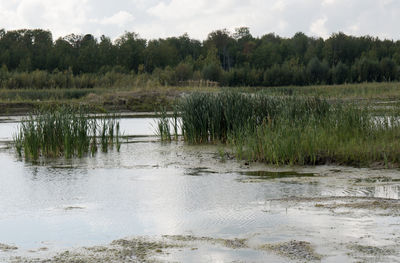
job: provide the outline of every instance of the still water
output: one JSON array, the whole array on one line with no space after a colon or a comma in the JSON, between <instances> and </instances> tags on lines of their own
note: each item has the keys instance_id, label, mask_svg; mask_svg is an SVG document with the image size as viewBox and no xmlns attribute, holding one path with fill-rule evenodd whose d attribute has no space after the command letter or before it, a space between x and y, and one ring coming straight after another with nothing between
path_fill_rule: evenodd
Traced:
<instances>
[{"instance_id":1,"label":"still water","mask_svg":"<svg viewBox=\"0 0 400 263\"><path fill-rule=\"evenodd\" d=\"M325 262L371 258L376 259L376 255L365 255L358 251L351 251L351 244L382 247L391 251L389 255L378 255L382 261L399 260L400 234L399 211L378 206L373 208L351 204L385 199L398 206L400 187L400 173L396 170L378 170L331 166L311 167L270 167L259 164L249 164L231 159L222 159L218 153L218 146L188 146L182 142L160 143L154 135L154 118L126 118L121 120L121 129L128 138L119 152L99 153L95 156L78 159L53 159L37 165L18 159L10 144L18 123L18 118L0 121L0 243L18 246L16 251L0 251L0 259L5 260L12 256L29 256L29 251L45 247L51 252L77 247L107 244L119 238L142 236L183 235L203 236L217 238L245 238L257 244L302 240L312 243ZM266 255L258 251L220 250L216 252L209 247L186 253L180 252L167 256L165 260L192 261L204 254L217 253L222 262L238 260L256 262L264 262ZM279 262L287 262L287 258L277 258L270 256Z\"/></svg>"}]
</instances>

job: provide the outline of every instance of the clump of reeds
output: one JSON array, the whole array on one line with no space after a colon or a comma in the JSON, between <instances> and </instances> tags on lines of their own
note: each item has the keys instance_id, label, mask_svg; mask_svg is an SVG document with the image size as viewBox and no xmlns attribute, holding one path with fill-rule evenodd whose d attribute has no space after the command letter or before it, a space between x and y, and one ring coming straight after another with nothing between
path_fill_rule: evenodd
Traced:
<instances>
[{"instance_id":1,"label":"clump of reeds","mask_svg":"<svg viewBox=\"0 0 400 263\"><path fill-rule=\"evenodd\" d=\"M119 123L115 116L109 116L103 117L100 121L88 115L88 108L60 107L55 108L46 108L38 110L23 119L19 127L19 131L14 136L14 141L17 153L20 156L24 155L27 159L37 160L41 157L58 157L65 156L66 158L77 157L81 157L88 154L94 155L97 151L98 139L98 135L100 135L101 150L105 152L116 143L119 151L119 138L120 134L119 127Z\"/></svg>"},{"instance_id":2,"label":"clump of reeds","mask_svg":"<svg viewBox=\"0 0 400 263\"><path fill-rule=\"evenodd\" d=\"M157 136L159 136L161 141L165 141L170 142L173 140L177 141L179 137L180 121L178 112L176 107L175 106L174 110L171 115L168 114L165 108L163 108L158 112L156 112L157 120L156 118L156 123L155 132Z\"/></svg>"},{"instance_id":3,"label":"clump of reeds","mask_svg":"<svg viewBox=\"0 0 400 263\"><path fill-rule=\"evenodd\" d=\"M182 124L182 129L185 135L185 139L191 143L200 143L217 141L217 140L225 142L230 134L240 134L245 130L253 130L260 125L266 122L270 125L278 119L285 119L300 122L307 118L315 116L321 117L329 111L329 105L326 101L315 98L304 99L291 97L274 97L257 94L247 94L236 92L225 92L217 94L195 93L185 98L179 102L179 111L181 112Z\"/></svg>"},{"instance_id":4,"label":"clump of reeds","mask_svg":"<svg viewBox=\"0 0 400 263\"><path fill-rule=\"evenodd\" d=\"M358 165L368 165L373 163L400 164L400 123L396 112L387 112L386 116L379 118L373 115L373 111L367 106L339 103L331 103L326 100L312 97L299 97L289 96L281 97L258 94L246 94L235 92L225 92L217 94L211 94L195 93L183 99L179 104L182 120L182 132L186 141L190 143L209 143L222 142L232 146L236 151L236 157L254 161L260 161L277 165L286 164L314 165L332 162L341 164Z\"/></svg>"}]
</instances>

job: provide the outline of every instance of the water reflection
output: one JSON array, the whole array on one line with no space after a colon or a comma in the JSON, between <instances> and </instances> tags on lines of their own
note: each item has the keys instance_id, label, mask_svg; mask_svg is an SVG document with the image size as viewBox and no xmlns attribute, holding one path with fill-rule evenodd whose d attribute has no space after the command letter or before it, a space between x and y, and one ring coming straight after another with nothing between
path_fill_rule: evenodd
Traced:
<instances>
[{"instance_id":1,"label":"water reflection","mask_svg":"<svg viewBox=\"0 0 400 263\"><path fill-rule=\"evenodd\" d=\"M350 187L338 188L330 190L323 195L343 196L356 197L372 197L377 198L390 199L399 200L400 186L396 184L388 184L384 185L359 186L355 185Z\"/></svg>"},{"instance_id":2,"label":"water reflection","mask_svg":"<svg viewBox=\"0 0 400 263\"><path fill-rule=\"evenodd\" d=\"M374 197L379 198L394 199L398 200L399 198L400 187L397 185L385 185L381 186L376 186L374 189Z\"/></svg>"}]
</instances>

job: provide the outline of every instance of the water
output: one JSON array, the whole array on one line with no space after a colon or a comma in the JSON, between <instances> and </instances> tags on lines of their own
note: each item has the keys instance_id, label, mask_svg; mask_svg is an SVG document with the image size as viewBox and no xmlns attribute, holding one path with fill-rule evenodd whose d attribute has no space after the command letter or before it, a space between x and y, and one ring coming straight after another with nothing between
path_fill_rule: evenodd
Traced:
<instances>
[{"instance_id":1,"label":"water","mask_svg":"<svg viewBox=\"0 0 400 263\"><path fill-rule=\"evenodd\" d=\"M155 118L122 118L119 119L121 131L122 131L123 135L128 136L153 136L155 132L156 122ZM13 134L17 133L19 122L23 117L17 116L15 117L0 117L0 142L11 141L13 138Z\"/></svg>"},{"instance_id":2,"label":"water","mask_svg":"<svg viewBox=\"0 0 400 263\"><path fill-rule=\"evenodd\" d=\"M396 170L377 170L330 166L312 167L270 167L259 164L246 165L242 162L233 160L219 161L217 146L188 146L181 142L164 144L158 141L153 135L154 120L150 118L121 119L121 127L132 143L124 143L120 152L100 153L95 156L72 160L54 159L40 165L36 165L18 159L12 148L7 146L18 123L11 121L0 123L0 183L0 243L11 244L19 247L18 251L0 252L0 259L18 255L29 255L28 251L46 247L50 252L84 246L105 245L116 239L141 236L156 237L164 235L189 235L228 239L245 237L252 244L259 244L300 240L311 242L326 262L359 258L363 256L362 252L352 251L349 244L359 244L365 246L384 246L393 250L388 260L399 260L400 228L397 210L384 209L380 207L371 210L362 206L363 202L382 200L398 203L400 190L400 173ZM264 262L266 255L271 261L286 262L286 258L252 249L235 250L205 245L194 251L178 251L164 256L164 260L192 261L197 258L199 262L245 260ZM339 206L343 202L348 206Z\"/></svg>"}]
</instances>

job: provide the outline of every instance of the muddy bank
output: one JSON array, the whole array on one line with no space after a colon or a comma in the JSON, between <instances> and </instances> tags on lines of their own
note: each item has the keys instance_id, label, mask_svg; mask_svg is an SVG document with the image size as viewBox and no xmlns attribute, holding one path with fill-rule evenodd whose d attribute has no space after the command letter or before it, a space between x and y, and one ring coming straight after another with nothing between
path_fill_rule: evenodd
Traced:
<instances>
[{"instance_id":1,"label":"muddy bank","mask_svg":"<svg viewBox=\"0 0 400 263\"><path fill-rule=\"evenodd\" d=\"M322 208L327 209L333 212L336 210L342 210L346 209L350 211L355 211L356 209L360 209L367 210L372 213L377 214L384 216L400 216L400 200L386 199L382 198L364 197L353 197L343 196L341 197L329 196L327 197L295 197L271 200L273 202L287 203L291 206L295 207L302 206L313 206L317 208Z\"/></svg>"},{"instance_id":2,"label":"muddy bank","mask_svg":"<svg viewBox=\"0 0 400 263\"><path fill-rule=\"evenodd\" d=\"M4 244L0 243L0 251L7 252L7 251L16 250L18 249L18 247L11 245Z\"/></svg>"},{"instance_id":3,"label":"muddy bank","mask_svg":"<svg viewBox=\"0 0 400 263\"><path fill-rule=\"evenodd\" d=\"M308 261L321 261L322 256L316 253L311 243L304 241L299 241L294 240L282 243L274 244L265 244L259 247L261 249L274 252L282 256L292 260Z\"/></svg>"},{"instance_id":4,"label":"muddy bank","mask_svg":"<svg viewBox=\"0 0 400 263\"><path fill-rule=\"evenodd\" d=\"M51 263L74 262L86 263L133 262L213 262L217 259L221 260L223 258L228 262L337 262L337 259L347 262L353 261L364 262L391 262L398 257L399 251L395 246L371 246L361 245L355 242L340 244L340 248L344 254L340 258L332 258L332 255L317 252L318 244L306 241L292 240L277 242L259 243L254 237L229 239L179 235L165 235L159 238L141 237L116 240L107 245L102 246L84 247L63 251L51 256L42 255L38 256L36 254L48 250L44 248L37 251L31 251L29 256L11 257L8 262L17 263ZM337 246L330 249L338 250ZM225 254L230 255L221 258Z\"/></svg>"},{"instance_id":5,"label":"muddy bank","mask_svg":"<svg viewBox=\"0 0 400 263\"><path fill-rule=\"evenodd\" d=\"M154 257L158 254L166 253L168 249L181 247L181 245L170 243L163 241L153 241L149 239L141 238L137 238L135 239L122 239L113 241L110 245L103 246L83 247L64 251L49 257L44 256L40 257L35 257L35 251L30 252L34 255L27 257L15 257L10 259L10 262L17 263L53 263L70 262L93 263L102 262L106 263L113 262L155 262Z\"/></svg>"},{"instance_id":6,"label":"muddy bank","mask_svg":"<svg viewBox=\"0 0 400 263\"><path fill-rule=\"evenodd\" d=\"M253 259L257 259L259 263L266 251L270 253L270 258L283 262L290 260L296 260L319 261L322 257L315 253L310 243L303 241L290 241L286 243L278 244L265 244L258 246L248 245L246 239L227 239L207 237L183 236L164 236L158 240L143 237L131 239L122 239L116 240L105 246L84 247L71 250L67 250L50 257L35 258L34 255L30 257L15 257L10 259L10 262L17 263L50 263L73 262L90 263L105 262L171 262L169 261L178 262L174 254L186 253L191 262L196 261L196 255L199 250L209 249L207 250L218 249L238 253L242 253L244 258L249 251L251 251ZM32 250L32 255L36 252Z\"/></svg>"}]
</instances>

